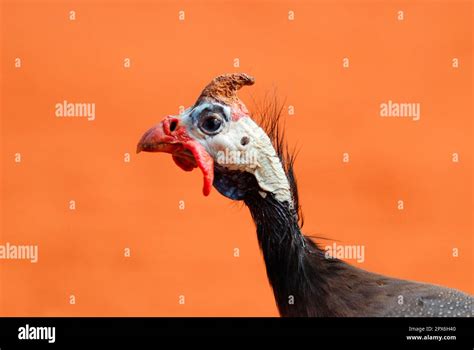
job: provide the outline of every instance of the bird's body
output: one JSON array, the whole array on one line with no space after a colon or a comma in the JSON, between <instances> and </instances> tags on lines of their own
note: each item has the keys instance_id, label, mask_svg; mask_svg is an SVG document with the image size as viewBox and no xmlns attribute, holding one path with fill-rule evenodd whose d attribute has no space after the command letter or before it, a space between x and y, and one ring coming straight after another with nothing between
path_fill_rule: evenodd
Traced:
<instances>
[{"instance_id":1,"label":"bird's body","mask_svg":"<svg viewBox=\"0 0 474 350\"><path fill-rule=\"evenodd\" d=\"M357 316L405 316L422 317L461 316L468 317L472 315L472 297L456 290L427 284L395 279L362 270L337 259L327 258L324 252L313 241L302 234L294 211L269 196L262 198L258 194L245 201L251 212L256 224L258 240L264 256L268 277L273 289L281 316L324 316L328 317Z\"/></svg>"},{"instance_id":2,"label":"bird's body","mask_svg":"<svg viewBox=\"0 0 474 350\"><path fill-rule=\"evenodd\" d=\"M267 109L262 129L249 116L246 107L237 97L236 92L241 86L253 84L254 79L244 74L230 74L217 77L204 89L194 106L180 117L168 116L158 125L147 132L139 142L137 151L162 152L172 153L174 161L183 169L189 171L198 166L202 170L204 177L203 194L208 195L212 185L223 195L233 200L242 200L249 209L256 226L258 241L263 254L269 281L272 287L281 316L312 316L333 317L356 316L420 316L424 317L457 316L470 317L473 313L472 307L473 297L456 290L428 284L395 279L361 270L338 259L330 258L308 237L301 232L301 220L297 186L293 170L294 157L284 148L283 133L279 125L280 109L273 105ZM229 163L221 162L223 153L235 152L239 156ZM243 162L251 152L257 156L252 163Z\"/></svg>"}]
</instances>

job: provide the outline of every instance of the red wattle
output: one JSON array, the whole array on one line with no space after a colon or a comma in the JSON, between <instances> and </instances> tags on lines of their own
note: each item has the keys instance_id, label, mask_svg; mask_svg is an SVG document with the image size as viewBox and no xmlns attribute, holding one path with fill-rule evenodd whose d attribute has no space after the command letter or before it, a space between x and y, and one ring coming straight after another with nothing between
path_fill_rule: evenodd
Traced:
<instances>
[{"instance_id":1,"label":"red wattle","mask_svg":"<svg viewBox=\"0 0 474 350\"><path fill-rule=\"evenodd\" d=\"M197 167L190 161L189 160L179 156L179 153L175 153L177 154L173 154L172 157L174 161L182 170L187 171L192 171L192 170Z\"/></svg>"},{"instance_id":2,"label":"red wattle","mask_svg":"<svg viewBox=\"0 0 474 350\"><path fill-rule=\"evenodd\" d=\"M212 158L205 149L202 145L195 141L191 140L184 143L184 147L192 152L198 166L201 170L203 174L203 192L204 196L208 196L210 193L212 187L214 174L214 162Z\"/></svg>"}]
</instances>

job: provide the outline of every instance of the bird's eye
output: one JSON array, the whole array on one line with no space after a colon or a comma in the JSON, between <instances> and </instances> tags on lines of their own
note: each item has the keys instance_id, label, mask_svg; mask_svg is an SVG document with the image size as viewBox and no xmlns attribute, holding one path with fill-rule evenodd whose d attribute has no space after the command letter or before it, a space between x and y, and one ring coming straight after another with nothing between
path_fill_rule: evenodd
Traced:
<instances>
[{"instance_id":1,"label":"bird's eye","mask_svg":"<svg viewBox=\"0 0 474 350\"><path fill-rule=\"evenodd\" d=\"M223 123L223 121L221 117L217 114L207 114L209 115L205 115L200 119L199 124L199 128L205 133L209 135L213 135L218 133L222 129Z\"/></svg>"}]
</instances>

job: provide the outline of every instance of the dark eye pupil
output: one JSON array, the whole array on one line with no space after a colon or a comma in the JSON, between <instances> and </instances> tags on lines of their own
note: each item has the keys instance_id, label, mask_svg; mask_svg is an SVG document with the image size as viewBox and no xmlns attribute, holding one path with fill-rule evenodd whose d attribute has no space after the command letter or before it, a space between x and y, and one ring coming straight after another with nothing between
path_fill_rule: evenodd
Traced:
<instances>
[{"instance_id":1,"label":"dark eye pupil","mask_svg":"<svg viewBox=\"0 0 474 350\"><path fill-rule=\"evenodd\" d=\"M206 131L213 132L217 131L220 127L222 123L223 122L219 119L214 117L208 117L203 121L202 126Z\"/></svg>"}]
</instances>

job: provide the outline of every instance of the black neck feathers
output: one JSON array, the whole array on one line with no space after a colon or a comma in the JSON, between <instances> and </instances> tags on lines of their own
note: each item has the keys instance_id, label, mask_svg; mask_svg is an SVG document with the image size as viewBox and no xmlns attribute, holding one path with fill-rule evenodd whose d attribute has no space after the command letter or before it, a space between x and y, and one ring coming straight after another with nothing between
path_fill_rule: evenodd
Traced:
<instances>
[{"instance_id":1,"label":"black neck feathers","mask_svg":"<svg viewBox=\"0 0 474 350\"><path fill-rule=\"evenodd\" d=\"M339 316L334 314L334 310L344 310L344 307L334 308L334 293L333 276L338 276L346 265L337 260L329 260L324 258L324 253L309 239L302 234L299 227L297 212L285 202L278 202L271 193L263 196L258 192L248 193L244 201L249 208L256 227L258 240L264 257L268 277L274 293L281 316Z\"/></svg>"}]
</instances>

